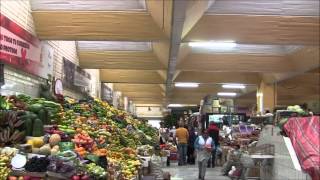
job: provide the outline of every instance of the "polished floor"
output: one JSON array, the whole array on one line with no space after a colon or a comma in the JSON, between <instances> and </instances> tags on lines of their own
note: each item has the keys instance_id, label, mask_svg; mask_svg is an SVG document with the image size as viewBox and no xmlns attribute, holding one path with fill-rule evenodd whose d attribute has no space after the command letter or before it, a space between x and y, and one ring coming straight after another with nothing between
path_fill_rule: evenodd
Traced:
<instances>
[{"instance_id":1,"label":"polished floor","mask_svg":"<svg viewBox=\"0 0 320 180\"><path fill-rule=\"evenodd\" d=\"M171 180L197 180L198 178L198 170L197 165L178 166L177 163L171 163L171 166L169 167L164 167L163 170L167 172L170 172L171 176ZM221 176L221 167L217 167L213 168L208 168L207 171L206 175L205 180L230 180L230 178L223 176Z\"/></svg>"}]
</instances>

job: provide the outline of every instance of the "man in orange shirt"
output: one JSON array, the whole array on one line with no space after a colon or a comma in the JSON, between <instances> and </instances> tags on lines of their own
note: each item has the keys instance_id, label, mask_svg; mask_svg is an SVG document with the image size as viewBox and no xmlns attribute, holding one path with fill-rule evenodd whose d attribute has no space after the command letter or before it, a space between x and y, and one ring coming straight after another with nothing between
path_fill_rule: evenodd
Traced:
<instances>
[{"instance_id":1,"label":"man in orange shirt","mask_svg":"<svg viewBox=\"0 0 320 180\"><path fill-rule=\"evenodd\" d=\"M187 148L189 136L188 130L185 127L184 129L182 122L181 124L180 122L179 127L176 131L176 136L178 143L176 144L178 144L179 162L178 164L179 166L184 165L186 164Z\"/></svg>"}]
</instances>

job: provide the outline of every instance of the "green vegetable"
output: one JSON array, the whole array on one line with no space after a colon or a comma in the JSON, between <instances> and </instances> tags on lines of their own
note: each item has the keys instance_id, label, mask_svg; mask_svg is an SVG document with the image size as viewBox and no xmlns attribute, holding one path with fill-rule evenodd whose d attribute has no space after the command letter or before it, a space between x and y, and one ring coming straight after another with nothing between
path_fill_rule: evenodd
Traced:
<instances>
[{"instance_id":1,"label":"green vegetable","mask_svg":"<svg viewBox=\"0 0 320 180\"><path fill-rule=\"evenodd\" d=\"M5 97L1 96L0 97L0 110L8 110L9 108L9 103L7 102Z\"/></svg>"},{"instance_id":2,"label":"green vegetable","mask_svg":"<svg viewBox=\"0 0 320 180\"><path fill-rule=\"evenodd\" d=\"M99 157L95 155L91 154L87 154L89 155L86 155L85 159L89 160L97 164L99 160Z\"/></svg>"},{"instance_id":3,"label":"green vegetable","mask_svg":"<svg viewBox=\"0 0 320 180\"><path fill-rule=\"evenodd\" d=\"M50 124L48 116L48 112L44 109L40 109L42 110L38 111L38 116L41 121L42 119L43 124Z\"/></svg>"},{"instance_id":4,"label":"green vegetable","mask_svg":"<svg viewBox=\"0 0 320 180\"><path fill-rule=\"evenodd\" d=\"M44 106L54 108L60 108L60 104L50 101L44 101L43 104Z\"/></svg>"},{"instance_id":5,"label":"green vegetable","mask_svg":"<svg viewBox=\"0 0 320 180\"><path fill-rule=\"evenodd\" d=\"M43 109L43 108L42 104L36 103L37 104L33 104L28 107L28 110L32 112L37 113L42 109Z\"/></svg>"},{"instance_id":6,"label":"green vegetable","mask_svg":"<svg viewBox=\"0 0 320 180\"><path fill-rule=\"evenodd\" d=\"M26 135L28 136L32 136L33 124L33 123L32 119L28 118L27 119L26 117L25 121L24 125L25 123Z\"/></svg>"},{"instance_id":7,"label":"green vegetable","mask_svg":"<svg viewBox=\"0 0 320 180\"><path fill-rule=\"evenodd\" d=\"M44 134L43 122L39 119L35 119L33 123L33 127L32 136L36 137L43 136Z\"/></svg>"}]
</instances>

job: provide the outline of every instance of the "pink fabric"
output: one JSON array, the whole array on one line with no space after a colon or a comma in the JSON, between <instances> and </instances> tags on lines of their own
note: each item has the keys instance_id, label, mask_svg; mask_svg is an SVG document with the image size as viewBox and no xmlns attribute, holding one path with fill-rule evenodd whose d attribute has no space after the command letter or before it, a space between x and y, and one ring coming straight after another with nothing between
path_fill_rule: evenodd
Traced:
<instances>
[{"instance_id":1,"label":"pink fabric","mask_svg":"<svg viewBox=\"0 0 320 180\"><path fill-rule=\"evenodd\" d=\"M291 117L288 121L284 126L284 130L288 136L290 138L298 158L301 166L303 170L309 174L312 178L312 180L320 180L320 125L319 116L315 116L311 117Z\"/></svg>"}]
</instances>

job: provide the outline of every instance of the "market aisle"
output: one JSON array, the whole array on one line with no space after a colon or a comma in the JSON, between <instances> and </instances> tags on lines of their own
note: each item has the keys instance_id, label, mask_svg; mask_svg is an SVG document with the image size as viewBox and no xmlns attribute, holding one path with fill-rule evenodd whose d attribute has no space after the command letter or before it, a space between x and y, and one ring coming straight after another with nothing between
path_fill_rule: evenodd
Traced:
<instances>
[{"instance_id":1,"label":"market aisle","mask_svg":"<svg viewBox=\"0 0 320 180\"><path fill-rule=\"evenodd\" d=\"M171 165L172 166L163 168L163 171L170 172L172 180L197 180L198 174L198 172L197 165L178 166L177 163L171 163ZM221 174L220 169L221 171L221 167L217 167L213 168L208 168L207 171L205 180L230 180L228 177L219 175Z\"/></svg>"}]
</instances>

